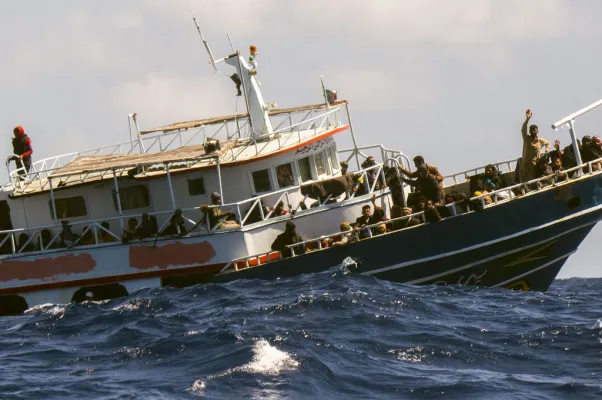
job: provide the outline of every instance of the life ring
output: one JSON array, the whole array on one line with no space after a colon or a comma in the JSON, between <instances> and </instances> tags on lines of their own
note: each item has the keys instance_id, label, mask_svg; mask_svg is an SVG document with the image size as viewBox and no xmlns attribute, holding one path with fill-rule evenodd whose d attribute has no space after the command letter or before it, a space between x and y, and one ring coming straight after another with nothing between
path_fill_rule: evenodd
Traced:
<instances>
[{"instance_id":1,"label":"life ring","mask_svg":"<svg viewBox=\"0 0 602 400\"><path fill-rule=\"evenodd\" d=\"M524 291L528 291L530 290L530 286L529 285L526 281L522 280L507 285L506 284L505 289L514 290Z\"/></svg>"}]
</instances>

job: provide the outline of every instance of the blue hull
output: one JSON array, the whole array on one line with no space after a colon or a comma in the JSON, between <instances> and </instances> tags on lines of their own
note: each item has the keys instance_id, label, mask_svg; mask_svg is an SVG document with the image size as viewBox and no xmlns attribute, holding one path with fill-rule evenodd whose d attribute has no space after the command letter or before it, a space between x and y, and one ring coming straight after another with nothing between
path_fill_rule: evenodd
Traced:
<instances>
[{"instance_id":1,"label":"blue hull","mask_svg":"<svg viewBox=\"0 0 602 400\"><path fill-rule=\"evenodd\" d=\"M525 196L484 210L446 219L438 223L420 226L364 240L341 247L336 247L213 277L215 281L227 281L235 279L271 279L321 271L340 264L349 256L356 262L356 267L349 267L353 272L372 275L381 279L410 284L458 284L502 287L546 291L566 261L602 217L602 176L596 175Z\"/></svg>"}]
</instances>

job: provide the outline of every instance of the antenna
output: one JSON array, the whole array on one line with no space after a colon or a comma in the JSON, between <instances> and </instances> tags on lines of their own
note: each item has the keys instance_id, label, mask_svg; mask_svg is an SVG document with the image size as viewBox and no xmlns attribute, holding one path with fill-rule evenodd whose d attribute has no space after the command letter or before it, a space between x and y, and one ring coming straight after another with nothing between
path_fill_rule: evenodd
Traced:
<instances>
[{"instance_id":1,"label":"antenna","mask_svg":"<svg viewBox=\"0 0 602 400\"><path fill-rule=\"evenodd\" d=\"M213 55L207 42L204 38L197 21L194 11L190 2L190 0L186 0L189 6L191 13L192 13L193 21L199 34L205 48L208 53L210 60L210 62L215 70L217 71L217 68L215 64L215 60Z\"/></svg>"}]
</instances>

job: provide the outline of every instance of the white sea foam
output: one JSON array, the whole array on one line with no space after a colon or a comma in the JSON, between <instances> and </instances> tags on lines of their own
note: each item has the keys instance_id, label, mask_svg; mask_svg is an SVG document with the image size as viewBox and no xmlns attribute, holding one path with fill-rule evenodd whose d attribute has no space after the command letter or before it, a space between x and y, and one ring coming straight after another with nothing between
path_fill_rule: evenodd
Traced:
<instances>
[{"instance_id":1,"label":"white sea foam","mask_svg":"<svg viewBox=\"0 0 602 400\"><path fill-rule=\"evenodd\" d=\"M267 340L262 339L255 343L253 350L254 355L251 362L242 366L239 369L243 371L268 375L277 375L284 371L295 370L299 367L299 362L295 360L287 353L278 349L270 344Z\"/></svg>"},{"instance_id":2,"label":"white sea foam","mask_svg":"<svg viewBox=\"0 0 602 400\"><path fill-rule=\"evenodd\" d=\"M206 383L198 378L191 386L186 389L186 391L195 392L202 395L203 394L206 387Z\"/></svg>"},{"instance_id":3,"label":"white sea foam","mask_svg":"<svg viewBox=\"0 0 602 400\"><path fill-rule=\"evenodd\" d=\"M43 304L32 307L25 311L25 313L37 312L40 311L46 314L51 315L56 315L64 313L67 306L66 304L56 304L46 303L48 304Z\"/></svg>"}]
</instances>

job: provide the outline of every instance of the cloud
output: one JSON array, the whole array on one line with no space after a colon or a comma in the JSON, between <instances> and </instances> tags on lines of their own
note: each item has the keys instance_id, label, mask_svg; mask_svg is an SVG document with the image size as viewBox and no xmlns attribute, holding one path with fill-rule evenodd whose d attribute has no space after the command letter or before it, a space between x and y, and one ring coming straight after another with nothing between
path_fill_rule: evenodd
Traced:
<instances>
[{"instance_id":1,"label":"cloud","mask_svg":"<svg viewBox=\"0 0 602 400\"><path fill-rule=\"evenodd\" d=\"M145 81L131 81L123 83L113 91L113 100L118 108L138 113L141 129L149 128L174 122L221 115L226 110L233 113L235 108L233 95L235 91L234 84L226 87L222 81L212 76L191 78L185 78L160 74L149 74ZM245 107L240 100L239 107Z\"/></svg>"}]
</instances>

